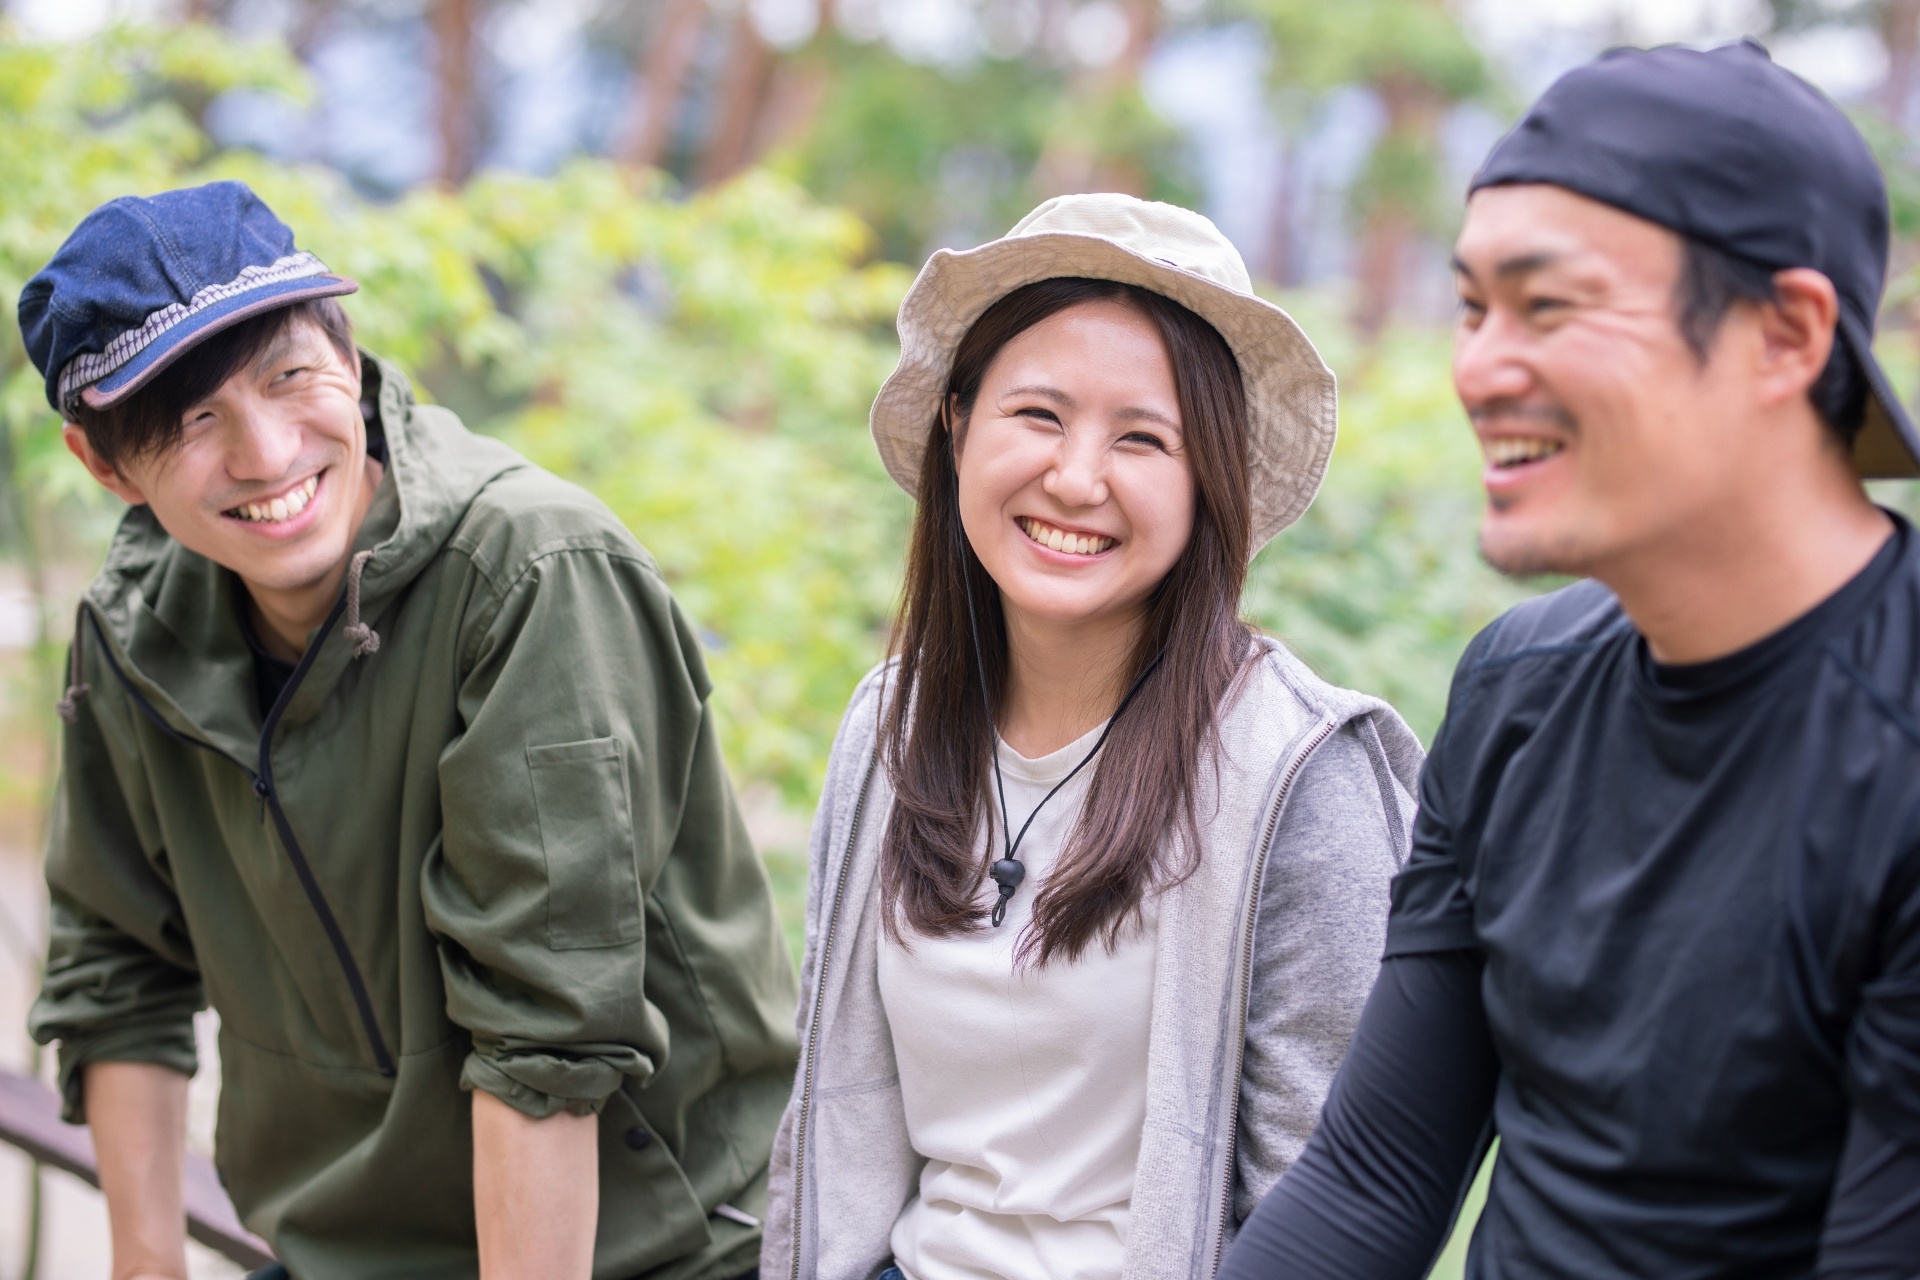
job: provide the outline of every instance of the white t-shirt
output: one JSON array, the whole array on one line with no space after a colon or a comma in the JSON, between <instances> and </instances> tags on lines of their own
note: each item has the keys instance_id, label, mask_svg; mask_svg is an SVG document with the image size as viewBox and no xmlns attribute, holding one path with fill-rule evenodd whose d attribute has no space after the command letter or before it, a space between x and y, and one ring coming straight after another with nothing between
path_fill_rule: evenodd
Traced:
<instances>
[{"instance_id":1,"label":"white t-shirt","mask_svg":"<svg viewBox=\"0 0 1920 1280\"><path fill-rule=\"evenodd\" d=\"M918 1194L903 1210L890 1237L896 1261L911 1280L1048 1280L1120 1276L1145 1109L1148 1045L1157 931L1157 899L1147 899L1143 927L1130 928L1111 954L1098 941L1076 961L1014 971L1014 946L1031 919L1031 906L1077 819L1097 762L1078 773L1039 813L1018 849L1028 871L1000 927L940 939L909 933L906 946L882 938L878 961L879 988L898 1061L907 1127L914 1149L927 1158ZM997 744L1015 834L1051 788L1072 770L1099 737L1099 728L1073 744L1032 761ZM997 885L986 881L982 903L997 899Z\"/></svg>"}]
</instances>

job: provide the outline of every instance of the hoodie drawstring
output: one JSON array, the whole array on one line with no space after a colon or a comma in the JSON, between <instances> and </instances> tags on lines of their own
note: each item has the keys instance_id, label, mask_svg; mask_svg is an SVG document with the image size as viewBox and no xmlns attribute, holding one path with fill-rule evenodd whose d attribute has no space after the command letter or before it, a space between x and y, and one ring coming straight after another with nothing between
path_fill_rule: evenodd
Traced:
<instances>
[{"instance_id":1,"label":"hoodie drawstring","mask_svg":"<svg viewBox=\"0 0 1920 1280\"><path fill-rule=\"evenodd\" d=\"M361 621L359 614L361 578L366 565L374 553L369 550L357 553L351 560L348 573L345 636L352 644L352 657L356 659L378 651L381 643L378 633L370 626ZM84 603L77 608L74 636L69 654L69 683L62 698L56 703L56 710L63 722L72 723L76 717L78 703L90 694L90 686L84 679L82 644L85 629L86 607Z\"/></svg>"},{"instance_id":2,"label":"hoodie drawstring","mask_svg":"<svg viewBox=\"0 0 1920 1280\"><path fill-rule=\"evenodd\" d=\"M381 643L378 633L360 619L360 589L363 570L374 554L371 549L356 553L351 560L347 577L346 622L343 633L352 644L352 657L356 659L378 651Z\"/></svg>"},{"instance_id":3,"label":"hoodie drawstring","mask_svg":"<svg viewBox=\"0 0 1920 1280\"><path fill-rule=\"evenodd\" d=\"M84 681L82 646L85 624L85 603L77 608L74 634L69 657L69 683L62 698L56 703L56 711L64 722L71 723L76 719L78 702L89 694L91 686Z\"/></svg>"}]
</instances>

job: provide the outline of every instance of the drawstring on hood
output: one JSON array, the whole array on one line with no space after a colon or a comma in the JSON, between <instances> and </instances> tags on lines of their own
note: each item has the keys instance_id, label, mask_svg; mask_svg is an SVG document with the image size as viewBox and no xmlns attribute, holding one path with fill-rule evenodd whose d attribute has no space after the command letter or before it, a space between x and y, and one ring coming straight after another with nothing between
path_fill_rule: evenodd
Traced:
<instances>
[{"instance_id":1,"label":"drawstring on hood","mask_svg":"<svg viewBox=\"0 0 1920 1280\"><path fill-rule=\"evenodd\" d=\"M73 616L73 647L67 651L67 690L53 706L63 720L72 724L83 698L93 691L87 682L80 642L86 634L86 604L81 604ZM353 657L363 658L372 652L380 652L380 634L359 619L359 581L372 557L371 551L362 551L348 563L348 625L344 634L353 645Z\"/></svg>"},{"instance_id":2,"label":"drawstring on hood","mask_svg":"<svg viewBox=\"0 0 1920 1280\"><path fill-rule=\"evenodd\" d=\"M347 576L345 626L342 634L352 643L352 657L356 659L377 652L380 647L380 637L375 630L360 620L360 590L363 570L374 554L371 549L356 553L351 560Z\"/></svg>"},{"instance_id":3,"label":"drawstring on hood","mask_svg":"<svg viewBox=\"0 0 1920 1280\"><path fill-rule=\"evenodd\" d=\"M62 698L56 703L56 711L64 722L71 723L76 719L78 702L89 694L91 686L84 681L83 672L82 640L85 628L85 603L77 607L74 634L69 657L69 683Z\"/></svg>"},{"instance_id":4,"label":"drawstring on hood","mask_svg":"<svg viewBox=\"0 0 1920 1280\"><path fill-rule=\"evenodd\" d=\"M355 554L350 563L347 578L344 636L352 643L352 656L356 659L379 651L381 640L377 632L361 620L359 614L361 580L364 569L374 553L371 549ZM86 607L84 603L76 611L75 629L69 657L69 682L62 697L56 704L56 712L65 723L72 723L77 715L78 703L90 694L90 685L85 681L82 650Z\"/></svg>"}]
</instances>

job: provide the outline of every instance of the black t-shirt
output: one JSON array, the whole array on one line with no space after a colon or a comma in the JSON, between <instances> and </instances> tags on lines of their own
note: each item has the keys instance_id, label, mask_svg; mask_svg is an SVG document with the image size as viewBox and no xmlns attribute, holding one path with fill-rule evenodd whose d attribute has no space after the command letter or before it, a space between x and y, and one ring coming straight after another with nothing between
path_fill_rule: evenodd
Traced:
<instances>
[{"instance_id":1,"label":"black t-shirt","mask_svg":"<svg viewBox=\"0 0 1920 1280\"><path fill-rule=\"evenodd\" d=\"M1483 1005L1502 1069L1493 1111L1502 1147L1474 1252L1500 1261L1501 1274L1574 1276L1803 1275L1811 1272L1852 1106L1897 1143L1920 1144L1920 538L1898 517L1895 534L1857 577L1802 619L1737 655L1690 667L1660 666L1607 590L1585 582L1519 607L1478 637L1457 669L1447 716L1423 774L1413 853L1394 885L1388 957L1469 949L1484 957Z\"/></svg>"},{"instance_id":2,"label":"black t-shirt","mask_svg":"<svg viewBox=\"0 0 1920 1280\"><path fill-rule=\"evenodd\" d=\"M297 664L276 657L267 651L251 619L245 589L236 590L237 610L240 628L253 659L254 681L259 713L263 721L296 671Z\"/></svg>"}]
</instances>

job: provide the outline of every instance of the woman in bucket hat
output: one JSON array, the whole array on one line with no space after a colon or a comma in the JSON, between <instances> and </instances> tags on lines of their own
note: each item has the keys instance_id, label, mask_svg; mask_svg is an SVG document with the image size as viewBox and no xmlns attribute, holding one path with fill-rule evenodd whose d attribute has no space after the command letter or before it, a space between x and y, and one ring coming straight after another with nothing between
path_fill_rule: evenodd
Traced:
<instances>
[{"instance_id":1,"label":"woman in bucket hat","mask_svg":"<svg viewBox=\"0 0 1920 1280\"><path fill-rule=\"evenodd\" d=\"M893 656L857 687L834 748L812 840L799 1073L774 1152L762 1275L800 1280L1050 1276L1209 1277L1239 1222L1296 1156L1314 1123L1378 965L1391 876L1403 858L1420 747L1382 702L1328 685L1236 616L1248 557L1305 511L1323 476L1335 431L1334 379L1292 319L1254 295L1242 259L1208 220L1186 210L1111 194L1049 200L1000 240L967 252L936 252L901 306L902 360L874 403L871 428L889 474L918 501Z\"/></svg>"}]
</instances>

